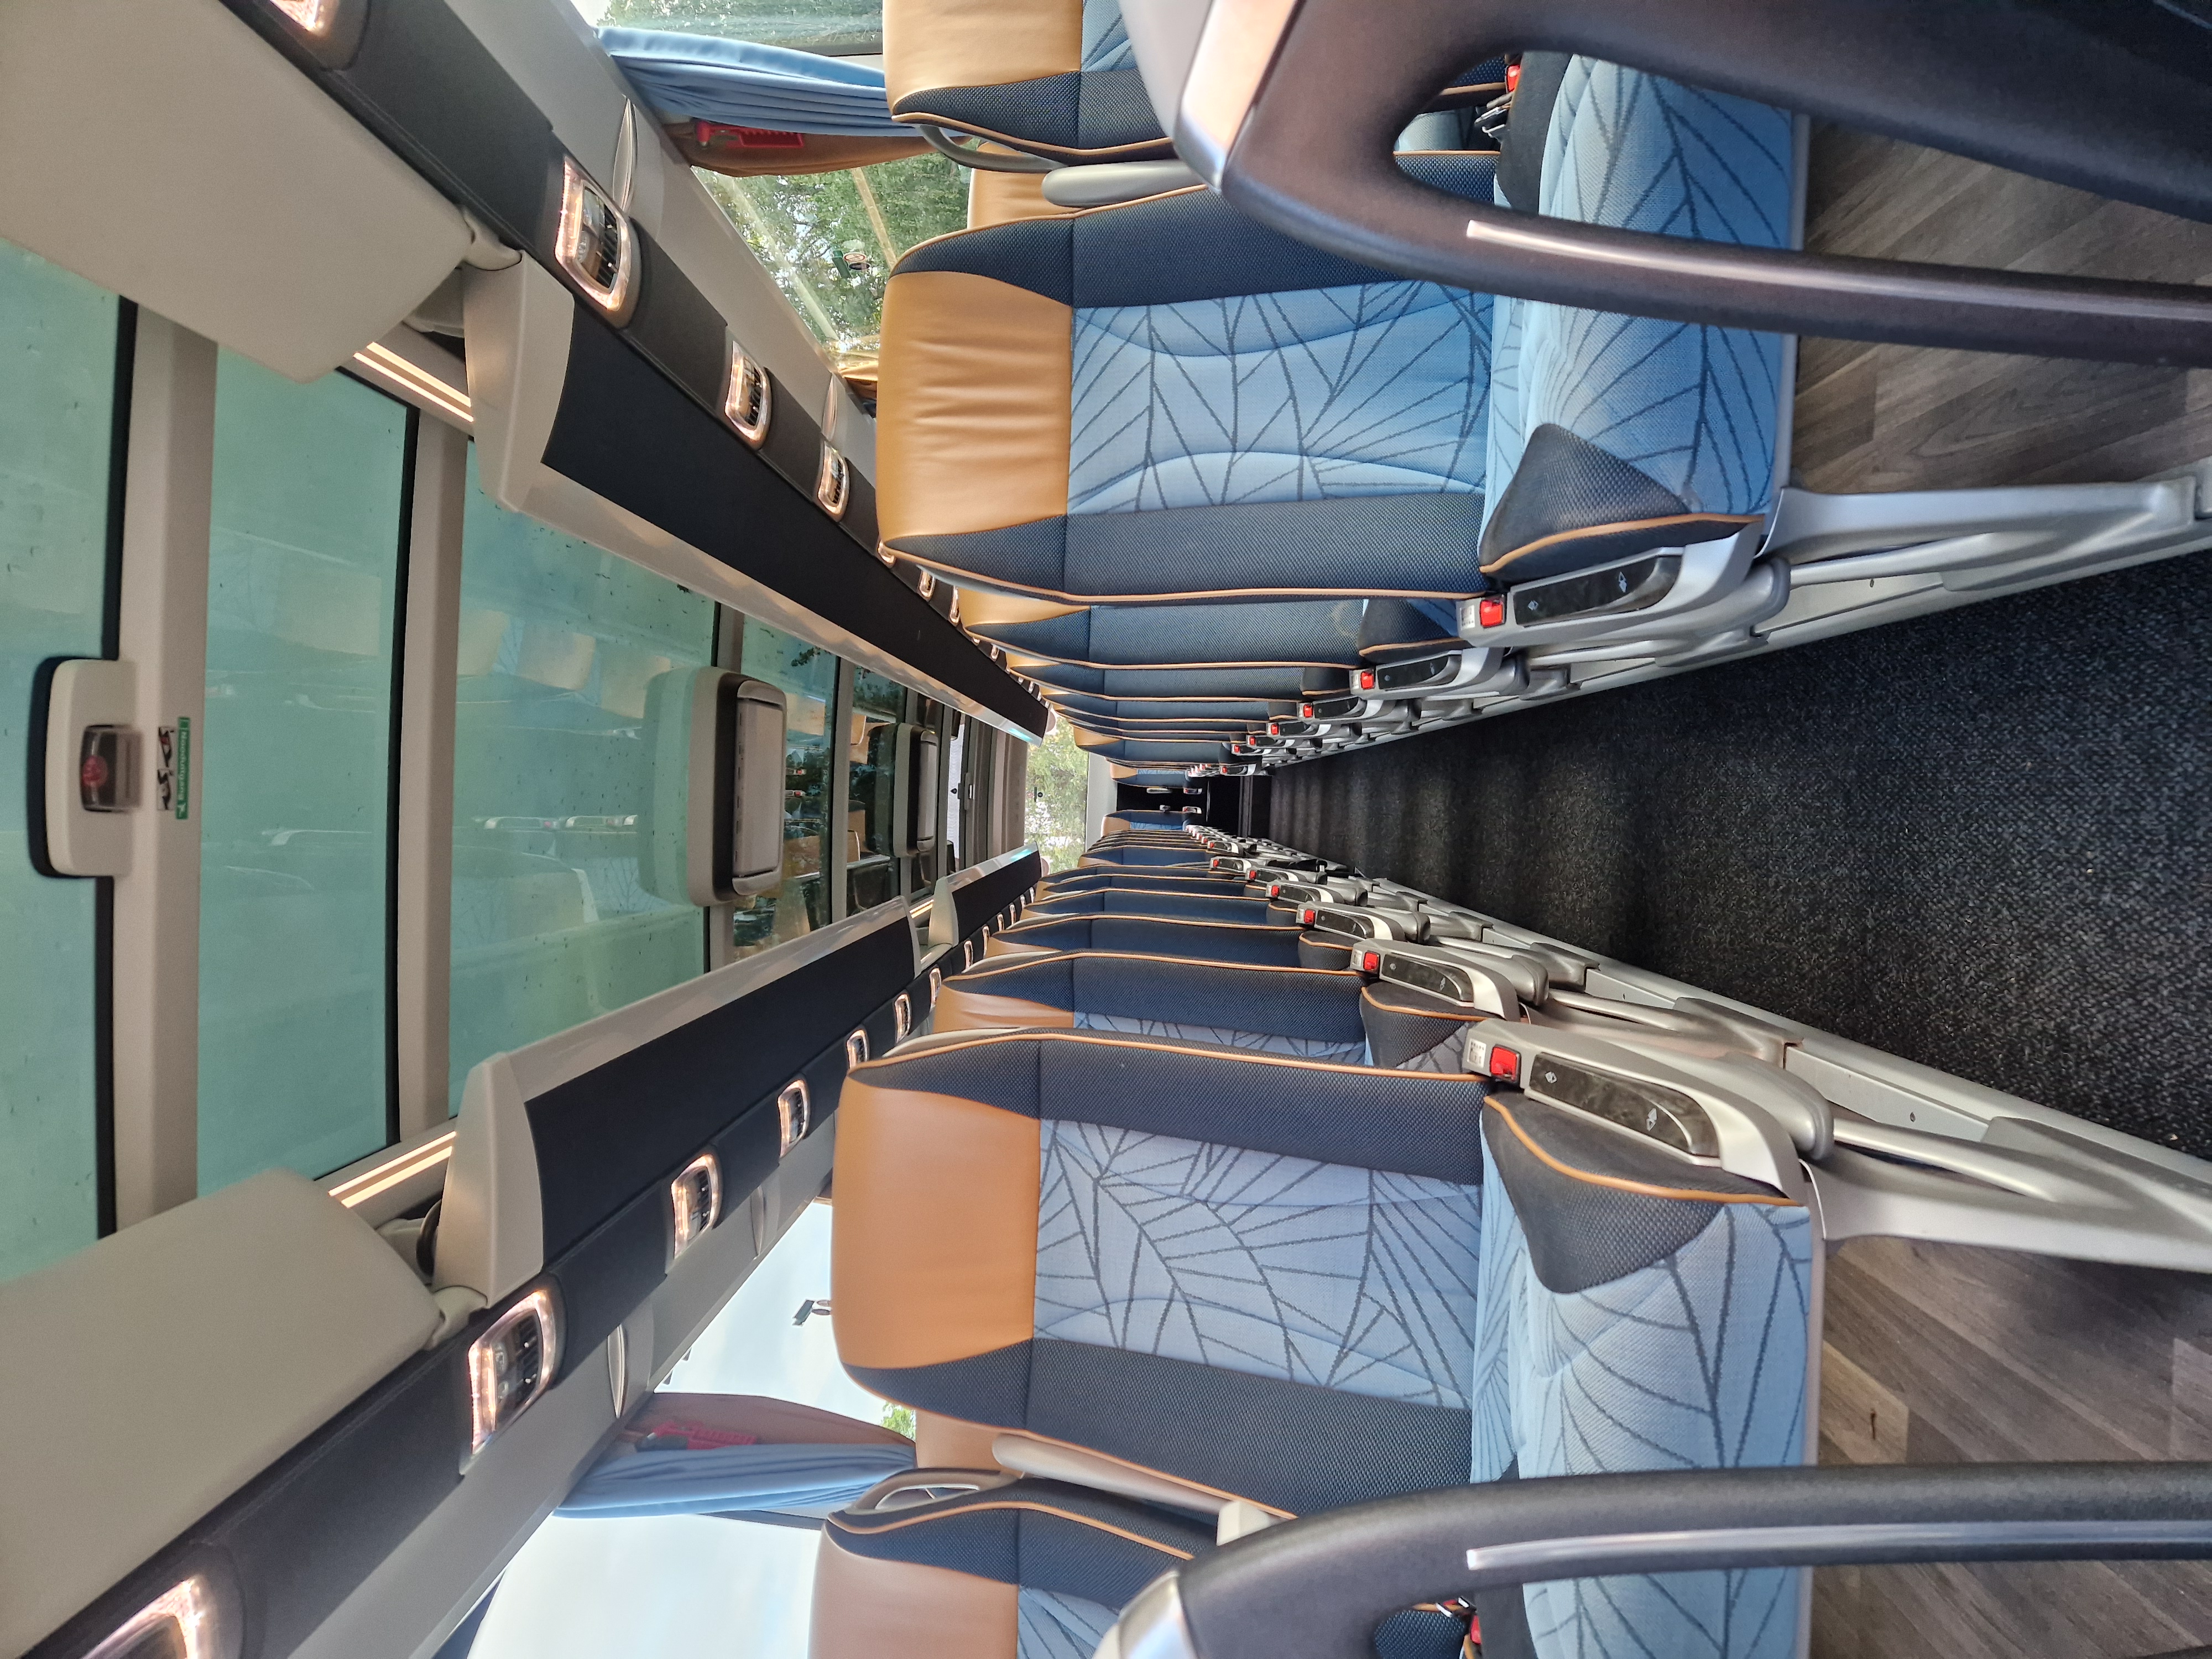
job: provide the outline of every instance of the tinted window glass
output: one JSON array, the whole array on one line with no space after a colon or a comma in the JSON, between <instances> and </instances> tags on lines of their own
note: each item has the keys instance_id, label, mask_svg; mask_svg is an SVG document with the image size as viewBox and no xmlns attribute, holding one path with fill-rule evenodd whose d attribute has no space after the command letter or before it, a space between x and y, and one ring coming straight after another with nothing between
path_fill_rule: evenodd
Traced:
<instances>
[{"instance_id":1,"label":"tinted window glass","mask_svg":"<svg viewBox=\"0 0 2212 1659\"><path fill-rule=\"evenodd\" d=\"M1063 720L1056 723L1051 737L1030 746L1027 759L1027 802L1024 817L1026 839L1040 849L1047 871L1058 872L1075 868L1086 842L1085 819L1090 756L1074 742L1074 728Z\"/></svg>"},{"instance_id":2,"label":"tinted window glass","mask_svg":"<svg viewBox=\"0 0 2212 1659\"><path fill-rule=\"evenodd\" d=\"M519 1047L636 1000L704 971L704 912L649 892L640 878L641 823L653 805L655 746L669 687L710 661L714 605L646 569L496 506L476 483L473 453L465 528L457 714L450 1091L456 1108L468 1069L488 1054Z\"/></svg>"},{"instance_id":3,"label":"tinted window glass","mask_svg":"<svg viewBox=\"0 0 2212 1659\"><path fill-rule=\"evenodd\" d=\"M892 838L892 812L895 795L897 727L905 708L905 692L895 681L867 671L856 669L847 744L849 799L846 838L849 915L898 896L898 872Z\"/></svg>"},{"instance_id":4,"label":"tinted window glass","mask_svg":"<svg viewBox=\"0 0 2212 1659\"><path fill-rule=\"evenodd\" d=\"M92 1241L96 1231L94 883L42 878L32 868L26 834L33 681L47 658L100 654L118 303L112 296L31 254L0 242L0 916L6 916L10 947L0 954L0 1006L6 1006L9 1041L0 1044L0 1279L30 1269Z\"/></svg>"},{"instance_id":5,"label":"tinted window glass","mask_svg":"<svg viewBox=\"0 0 2212 1659\"><path fill-rule=\"evenodd\" d=\"M866 55L881 52L881 6L878 0L611 0L597 21L635 27L702 33L835 55ZM585 0L580 9L592 15L592 0Z\"/></svg>"},{"instance_id":6,"label":"tinted window glass","mask_svg":"<svg viewBox=\"0 0 2212 1659\"><path fill-rule=\"evenodd\" d=\"M736 178L700 169L697 174L821 341L850 356L871 361L878 343L884 285L899 257L921 240L965 228L967 214L966 171L942 155L932 154L866 167L790 177Z\"/></svg>"},{"instance_id":7,"label":"tinted window glass","mask_svg":"<svg viewBox=\"0 0 2212 1659\"><path fill-rule=\"evenodd\" d=\"M272 1165L319 1175L373 1151L387 1139L386 969L394 641L408 412L402 404L337 374L302 386L227 352L218 368L210 548L205 730L191 735L190 801L202 820L198 1121L200 1189L210 1191Z\"/></svg>"},{"instance_id":8,"label":"tinted window glass","mask_svg":"<svg viewBox=\"0 0 2212 1659\"><path fill-rule=\"evenodd\" d=\"M830 653L748 618L744 629L743 672L779 686L787 695L784 882L778 891L738 900L732 940L734 953L743 957L811 931L830 920L823 860L830 755L828 722L836 688L837 660Z\"/></svg>"}]
</instances>

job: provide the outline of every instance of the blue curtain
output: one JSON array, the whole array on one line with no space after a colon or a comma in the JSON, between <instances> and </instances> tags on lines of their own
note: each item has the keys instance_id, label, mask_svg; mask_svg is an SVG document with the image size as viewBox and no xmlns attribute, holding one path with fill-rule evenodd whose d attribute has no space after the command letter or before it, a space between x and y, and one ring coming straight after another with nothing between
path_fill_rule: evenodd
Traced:
<instances>
[{"instance_id":1,"label":"blue curtain","mask_svg":"<svg viewBox=\"0 0 2212 1659\"><path fill-rule=\"evenodd\" d=\"M879 1481L914 1467L912 1444L757 1444L695 1450L644 1451L605 1458L588 1473L558 1508L563 1516L628 1516L713 1513L732 1510L794 1510L818 1513L851 1503Z\"/></svg>"},{"instance_id":2,"label":"blue curtain","mask_svg":"<svg viewBox=\"0 0 2212 1659\"><path fill-rule=\"evenodd\" d=\"M782 131L863 137L913 137L912 128L890 119L882 70L843 59L784 48L694 33L606 27L599 32L604 46L655 113L670 121L696 119Z\"/></svg>"}]
</instances>

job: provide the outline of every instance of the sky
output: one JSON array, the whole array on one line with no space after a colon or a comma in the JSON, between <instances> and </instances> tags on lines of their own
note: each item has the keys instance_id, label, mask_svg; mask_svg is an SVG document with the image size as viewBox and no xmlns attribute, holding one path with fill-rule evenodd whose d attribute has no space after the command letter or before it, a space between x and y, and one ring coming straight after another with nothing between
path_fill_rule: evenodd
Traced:
<instances>
[{"instance_id":1,"label":"sky","mask_svg":"<svg viewBox=\"0 0 2212 1659\"><path fill-rule=\"evenodd\" d=\"M799 1659L805 1654L816 1536L812 1532L690 1516L550 1520L526 1542L508 1568L471 1651L471 1659ZM677 1390L766 1394L878 1421L883 1402L850 1382L837 1363L830 1320L819 1316L795 1328L791 1318L802 1299L830 1294L830 1207L811 1204L673 1370L665 1386Z\"/></svg>"}]
</instances>

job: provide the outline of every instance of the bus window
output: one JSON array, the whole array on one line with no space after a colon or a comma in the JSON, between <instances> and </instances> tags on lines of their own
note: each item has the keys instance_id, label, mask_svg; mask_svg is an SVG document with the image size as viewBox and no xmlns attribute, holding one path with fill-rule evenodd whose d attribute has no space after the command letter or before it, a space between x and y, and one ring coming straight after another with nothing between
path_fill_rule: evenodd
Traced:
<instances>
[{"instance_id":1,"label":"bus window","mask_svg":"<svg viewBox=\"0 0 2212 1659\"><path fill-rule=\"evenodd\" d=\"M783 882L778 891L738 900L731 942L734 956L745 956L810 932L830 920L829 894L825 883L823 831L829 808L830 714L835 696L838 663L832 653L749 617L744 628L741 672L783 689L787 695L787 774Z\"/></svg>"},{"instance_id":2,"label":"bus window","mask_svg":"<svg viewBox=\"0 0 2212 1659\"><path fill-rule=\"evenodd\" d=\"M705 911L655 896L641 884L640 817L651 805L655 740L647 689L658 675L708 665L716 625L714 603L636 565L496 506L476 482L473 455L465 520L456 728L450 1098L456 1109L465 1073L479 1060L579 1024L702 973L706 964Z\"/></svg>"},{"instance_id":3,"label":"bus window","mask_svg":"<svg viewBox=\"0 0 2212 1659\"><path fill-rule=\"evenodd\" d=\"M39 876L31 864L26 817L33 680L46 659L102 654L118 302L111 295L27 252L0 241L0 908L14 945L0 957L0 1001L9 1011L9 1041L0 1046L0 1279L30 1270L93 1241L99 1222L96 1136L97 884Z\"/></svg>"},{"instance_id":4,"label":"bus window","mask_svg":"<svg viewBox=\"0 0 2212 1659\"><path fill-rule=\"evenodd\" d=\"M210 531L205 727L191 747L202 851L198 1088L199 1184L204 1193L278 1164L317 1176L371 1152L387 1139L386 975L395 617L410 411L403 404L338 374L301 386L227 351L218 367Z\"/></svg>"},{"instance_id":5,"label":"bus window","mask_svg":"<svg viewBox=\"0 0 2212 1659\"><path fill-rule=\"evenodd\" d=\"M847 756L849 790L845 852L848 873L848 914L855 913L896 896L899 890L897 860L891 839L897 728L904 712L907 694L896 682L866 670L854 670Z\"/></svg>"}]
</instances>

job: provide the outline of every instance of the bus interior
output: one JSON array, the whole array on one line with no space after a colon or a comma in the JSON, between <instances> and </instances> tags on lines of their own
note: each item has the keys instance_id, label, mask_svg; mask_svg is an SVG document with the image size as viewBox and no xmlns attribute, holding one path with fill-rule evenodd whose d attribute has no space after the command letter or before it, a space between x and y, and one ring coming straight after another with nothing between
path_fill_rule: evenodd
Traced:
<instances>
[{"instance_id":1,"label":"bus interior","mask_svg":"<svg viewBox=\"0 0 2212 1659\"><path fill-rule=\"evenodd\" d=\"M2212 7L2195 0L0 0L0 1659L1875 1659L2212 1655L2212 1112L2191 1045L2210 1022Z\"/></svg>"}]
</instances>

